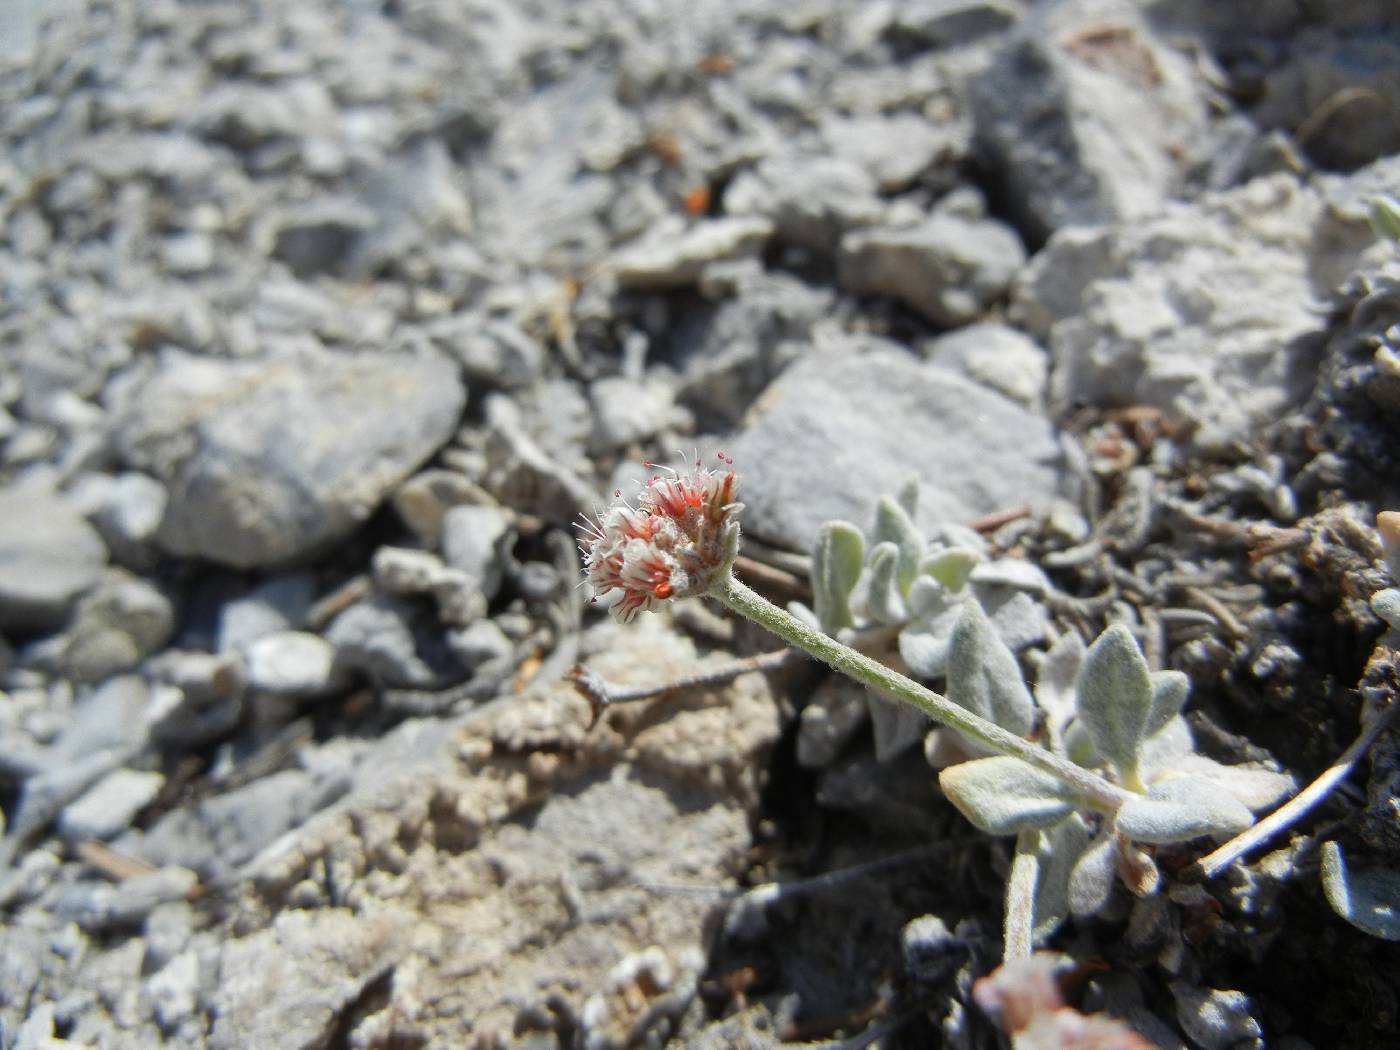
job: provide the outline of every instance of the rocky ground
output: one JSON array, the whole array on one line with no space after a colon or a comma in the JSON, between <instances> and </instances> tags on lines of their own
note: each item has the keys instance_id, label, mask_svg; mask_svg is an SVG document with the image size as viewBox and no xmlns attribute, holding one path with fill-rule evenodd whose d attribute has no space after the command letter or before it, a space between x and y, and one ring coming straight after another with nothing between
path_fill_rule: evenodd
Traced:
<instances>
[{"instance_id":1,"label":"rocky ground","mask_svg":"<svg viewBox=\"0 0 1400 1050\"><path fill-rule=\"evenodd\" d=\"M1002 566L1003 628L1031 667L1051 637L1129 623L1155 664L1192 674L1191 727L1204 752L1313 779L1357 735L1363 695L1384 706L1393 695L1367 598L1384 580L1374 513L1400 506L1400 251L1366 221L1375 195L1400 192L1400 25L1391 0L871 0L308 0L0 0L0 1047L217 1048L996 1046L1001 1036L970 1000L970 983L997 965L1007 842L978 835L940 796L918 737L871 734L865 696L803 663L616 707L598 722L564 675L578 661L615 684L660 684L772 644L696 603L619 627L585 604L571 522L676 448L731 456L742 477L745 577L779 600L804 599L806 556L824 520L870 521L876 498L920 476L922 525L974 524ZM1297 828L1203 885L1171 878L1160 893L1065 927L1050 943L1092 970L1084 1008L1112 1010L1164 1049L1400 1047L1400 956L1331 913L1317 881L1319 839L1338 839L1358 863L1400 871L1400 745L1382 735L1352 782ZM1158 855L1170 874L1210 849L1199 842Z\"/></svg>"}]
</instances>

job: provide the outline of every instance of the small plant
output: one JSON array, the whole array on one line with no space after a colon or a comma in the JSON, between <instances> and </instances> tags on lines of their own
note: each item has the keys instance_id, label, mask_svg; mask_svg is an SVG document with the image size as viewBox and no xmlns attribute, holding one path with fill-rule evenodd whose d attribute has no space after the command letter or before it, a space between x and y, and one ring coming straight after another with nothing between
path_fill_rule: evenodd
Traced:
<instances>
[{"instance_id":1,"label":"small plant","mask_svg":"<svg viewBox=\"0 0 1400 1050\"><path fill-rule=\"evenodd\" d=\"M975 826L993 835L1016 835L1016 853L1008 886L1005 946L1007 958L1027 957L1035 940L1048 935L1069 912L1092 913L1104 903L1117 876L1139 895L1155 892L1159 876L1147 846L1237 832L1253 823L1252 810L1268 805L1291 787L1291 779L1269 771L1222 766L1195 753L1189 731L1179 714L1190 684L1180 672L1151 672L1128 628L1112 626L1086 650L1074 636L1062 640L1047 656L1034 697L1023 681L1014 655L993 629L979 601L964 589L976 558L956 546L930 549L911 521L912 498L881 501L870 555L858 530L841 522L825 527L814 560L815 612L799 616L774 606L734 577L733 566L739 547L738 478L721 452L726 470L708 471L697 459L689 472L666 469L646 484L636 507L619 501L595 522L585 522L581 548L589 582L621 622L680 596L708 595L885 697L916 709L953 733L966 760L944 767L939 778L944 793ZM949 695L940 695L858 649L876 624L897 636L900 655L914 673L942 672Z\"/></svg>"}]
</instances>

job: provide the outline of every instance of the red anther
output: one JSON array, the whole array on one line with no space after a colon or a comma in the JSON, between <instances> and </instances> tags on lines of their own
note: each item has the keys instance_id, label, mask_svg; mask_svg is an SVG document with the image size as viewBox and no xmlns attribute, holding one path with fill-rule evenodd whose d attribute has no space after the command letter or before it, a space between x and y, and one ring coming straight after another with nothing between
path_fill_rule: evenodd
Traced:
<instances>
[{"instance_id":1,"label":"red anther","mask_svg":"<svg viewBox=\"0 0 1400 1050\"><path fill-rule=\"evenodd\" d=\"M670 597L672 593L672 589L671 584L667 581L663 581L654 585L653 594L657 599L664 600Z\"/></svg>"}]
</instances>

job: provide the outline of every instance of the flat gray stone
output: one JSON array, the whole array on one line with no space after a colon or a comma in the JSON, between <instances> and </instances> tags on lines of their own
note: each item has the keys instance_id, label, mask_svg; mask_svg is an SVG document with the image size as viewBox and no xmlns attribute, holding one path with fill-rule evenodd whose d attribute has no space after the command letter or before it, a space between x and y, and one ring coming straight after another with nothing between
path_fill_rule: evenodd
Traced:
<instances>
[{"instance_id":1,"label":"flat gray stone","mask_svg":"<svg viewBox=\"0 0 1400 1050\"><path fill-rule=\"evenodd\" d=\"M242 568L267 566L298 559L343 538L370 515L390 491L448 440L458 423L466 393L457 368L442 356L371 353L309 353L254 362L205 359L167 350L147 368L137 368L113 384L109 394L116 407L113 444L124 460L164 481L171 497L157 539L166 552Z\"/></svg>"},{"instance_id":2,"label":"flat gray stone","mask_svg":"<svg viewBox=\"0 0 1400 1050\"><path fill-rule=\"evenodd\" d=\"M1003 295L1025 261L1025 251L1013 229L995 220L972 221L951 215L935 215L916 226L878 228L853 232L842 238L838 260L838 280L842 287L853 293L891 296L939 325L952 327L975 320Z\"/></svg>"},{"instance_id":3,"label":"flat gray stone","mask_svg":"<svg viewBox=\"0 0 1400 1050\"><path fill-rule=\"evenodd\" d=\"M133 817L155 797L166 780L161 773L121 768L109 773L63 810L58 820L58 831L67 841L102 840L114 837L127 829Z\"/></svg>"},{"instance_id":4,"label":"flat gray stone","mask_svg":"<svg viewBox=\"0 0 1400 1050\"><path fill-rule=\"evenodd\" d=\"M1048 369L1048 353L1025 333L999 322L987 322L963 327L932 340L924 348L925 355L931 362L960 371L971 378L1030 408L1037 408L1044 402Z\"/></svg>"},{"instance_id":5,"label":"flat gray stone","mask_svg":"<svg viewBox=\"0 0 1400 1050\"><path fill-rule=\"evenodd\" d=\"M838 157L805 157L790 153L764 159L758 166L737 176L724 194L724 207L730 214L760 216L774 223L778 238L819 252L830 252L849 229L882 221L886 207L878 196L876 179L856 161Z\"/></svg>"},{"instance_id":6,"label":"flat gray stone","mask_svg":"<svg viewBox=\"0 0 1400 1050\"><path fill-rule=\"evenodd\" d=\"M710 263L756 258L773 232L773 224L762 218L747 216L704 220L688 225L681 219L658 222L640 242L625 247L614 256L611 266L619 285L624 288L643 289L680 288L696 284Z\"/></svg>"},{"instance_id":7,"label":"flat gray stone","mask_svg":"<svg viewBox=\"0 0 1400 1050\"><path fill-rule=\"evenodd\" d=\"M107 551L98 533L59 496L38 486L0 488L0 628L28 631L43 630L61 624L77 596L97 583L107 559Z\"/></svg>"},{"instance_id":8,"label":"flat gray stone","mask_svg":"<svg viewBox=\"0 0 1400 1050\"><path fill-rule=\"evenodd\" d=\"M79 601L70 623L57 641L59 666L67 676L79 682L98 682L133 668L169 641L175 629L175 609L169 598L145 580L112 569L103 580Z\"/></svg>"},{"instance_id":9,"label":"flat gray stone","mask_svg":"<svg viewBox=\"0 0 1400 1050\"><path fill-rule=\"evenodd\" d=\"M809 550L823 521L839 518L867 527L879 496L896 492L911 474L921 478L919 521L928 530L943 522L957 523L999 509L1049 499L1056 494L1058 447L1049 421L955 372L922 362L889 343L835 335L813 349L772 383L750 412L730 450L742 478L743 528L764 540L800 550Z\"/></svg>"}]
</instances>

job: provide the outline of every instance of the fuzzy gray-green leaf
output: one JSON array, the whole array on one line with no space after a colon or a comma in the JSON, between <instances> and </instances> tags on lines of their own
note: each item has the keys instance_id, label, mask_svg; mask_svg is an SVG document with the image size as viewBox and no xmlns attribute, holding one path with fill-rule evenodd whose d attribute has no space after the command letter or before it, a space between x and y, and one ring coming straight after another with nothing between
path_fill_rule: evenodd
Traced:
<instances>
[{"instance_id":1,"label":"fuzzy gray-green leaf","mask_svg":"<svg viewBox=\"0 0 1400 1050\"><path fill-rule=\"evenodd\" d=\"M1117 868L1116 839L1110 826L1106 824L1101 832L1079 856L1070 875L1068 886L1069 909L1078 918L1095 914L1107 903L1111 894Z\"/></svg>"},{"instance_id":2,"label":"fuzzy gray-green leaf","mask_svg":"<svg viewBox=\"0 0 1400 1050\"><path fill-rule=\"evenodd\" d=\"M1006 756L996 756L961 763L944 769L939 776L940 785L945 794L968 820L981 830L994 835L1006 835L1053 826L1074 811L1078 799L1061 780L1018 759Z\"/></svg>"},{"instance_id":3,"label":"fuzzy gray-green leaf","mask_svg":"<svg viewBox=\"0 0 1400 1050\"><path fill-rule=\"evenodd\" d=\"M848 600L862 569L865 555L865 537L855 525L841 521L828 521L821 528L813 556L812 583L816 612L825 632L832 635L854 623Z\"/></svg>"},{"instance_id":4,"label":"fuzzy gray-green leaf","mask_svg":"<svg viewBox=\"0 0 1400 1050\"><path fill-rule=\"evenodd\" d=\"M1038 857L1039 871L1035 894L1033 939L1039 942L1054 933L1071 911L1070 887L1072 874L1091 839L1089 828L1077 814L1072 814L1069 818L1043 833Z\"/></svg>"},{"instance_id":5,"label":"fuzzy gray-green leaf","mask_svg":"<svg viewBox=\"0 0 1400 1050\"><path fill-rule=\"evenodd\" d=\"M1028 689L1022 680L1019 665L1014 655L999 636L977 600L970 597L963 605L963 610L954 629L948 657L947 684L949 698L963 707L988 719L1020 737L1028 734L1034 723L1034 705Z\"/></svg>"},{"instance_id":6,"label":"fuzzy gray-green leaf","mask_svg":"<svg viewBox=\"0 0 1400 1050\"><path fill-rule=\"evenodd\" d=\"M885 763L893 760L914 744L921 741L932 725L927 715L910 704L880 693L871 693L868 704L874 736L875 754L878 762Z\"/></svg>"},{"instance_id":7,"label":"fuzzy gray-green leaf","mask_svg":"<svg viewBox=\"0 0 1400 1050\"><path fill-rule=\"evenodd\" d=\"M1400 872L1379 868L1350 873L1340 848L1336 842L1329 841L1323 844L1321 872L1325 896L1330 906L1341 918L1374 937L1392 941L1400 940Z\"/></svg>"},{"instance_id":8,"label":"fuzzy gray-green leaf","mask_svg":"<svg viewBox=\"0 0 1400 1050\"><path fill-rule=\"evenodd\" d=\"M1077 712L1100 755L1117 766L1130 782L1136 776L1138 751L1152 710L1153 692L1149 669L1130 631L1122 625L1112 625L1087 650L1080 672L1077 690Z\"/></svg>"},{"instance_id":9,"label":"fuzzy gray-green leaf","mask_svg":"<svg viewBox=\"0 0 1400 1050\"><path fill-rule=\"evenodd\" d=\"M899 550L894 542L881 542L875 546L871 552L869 561L870 575L867 601L870 613L876 620L888 625L897 625L906 621L908 613L898 581Z\"/></svg>"},{"instance_id":10,"label":"fuzzy gray-green leaf","mask_svg":"<svg viewBox=\"0 0 1400 1050\"><path fill-rule=\"evenodd\" d=\"M880 498L876 513L874 538L877 543L893 543L898 551L897 578L901 594L907 591L916 574L926 546L926 541L914 522L909 512L893 498L885 496Z\"/></svg>"},{"instance_id":11,"label":"fuzzy gray-green leaf","mask_svg":"<svg viewBox=\"0 0 1400 1050\"><path fill-rule=\"evenodd\" d=\"M957 546L945 549L924 558L918 568L919 573L929 575L944 587L952 591L961 590L965 585L972 572L983 560L981 553L972 547Z\"/></svg>"},{"instance_id":12,"label":"fuzzy gray-green leaf","mask_svg":"<svg viewBox=\"0 0 1400 1050\"><path fill-rule=\"evenodd\" d=\"M912 675L921 678L943 677L946 671L953 632L960 614L960 606L941 604L926 610L920 618L904 627L899 633L897 642L900 655ZM917 581L911 591L911 600L921 590Z\"/></svg>"},{"instance_id":13,"label":"fuzzy gray-green leaf","mask_svg":"<svg viewBox=\"0 0 1400 1050\"><path fill-rule=\"evenodd\" d=\"M1174 717L1179 714L1187 699L1190 688L1190 678L1182 672L1173 669L1150 673L1152 696L1151 708L1143 734L1144 738L1152 736L1164 727Z\"/></svg>"},{"instance_id":14,"label":"fuzzy gray-green leaf","mask_svg":"<svg viewBox=\"0 0 1400 1050\"><path fill-rule=\"evenodd\" d=\"M1120 807L1116 816L1116 827L1132 839L1143 843L1156 844L1185 841L1203 835L1234 834L1252 825L1253 819L1248 809L1228 792L1208 781L1192 777L1181 777L1159 782L1151 786L1146 795L1132 798Z\"/></svg>"}]
</instances>

